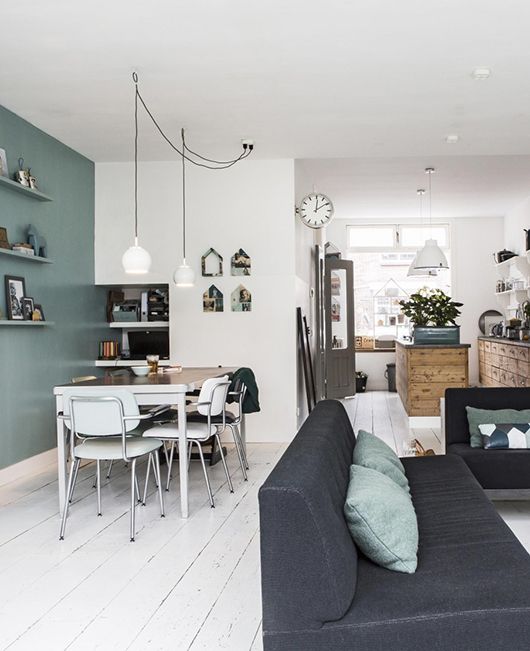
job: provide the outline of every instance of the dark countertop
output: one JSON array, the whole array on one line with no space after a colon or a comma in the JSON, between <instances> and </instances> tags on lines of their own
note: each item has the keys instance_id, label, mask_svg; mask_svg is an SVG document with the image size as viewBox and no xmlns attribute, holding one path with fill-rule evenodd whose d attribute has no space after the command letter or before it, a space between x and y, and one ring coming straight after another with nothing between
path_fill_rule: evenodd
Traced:
<instances>
[{"instance_id":1,"label":"dark countertop","mask_svg":"<svg viewBox=\"0 0 530 651\"><path fill-rule=\"evenodd\" d=\"M451 349L470 348L472 344L414 344L413 342L398 340L397 339L395 343L406 348L423 349Z\"/></svg>"},{"instance_id":2,"label":"dark countertop","mask_svg":"<svg viewBox=\"0 0 530 651\"><path fill-rule=\"evenodd\" d=\"M489 341L497 343L515 345L530 348L530 341L526 341L514 340L501 337L485 336L479 336L478 339L483 340Z\"/></svg>"}]
</instances>

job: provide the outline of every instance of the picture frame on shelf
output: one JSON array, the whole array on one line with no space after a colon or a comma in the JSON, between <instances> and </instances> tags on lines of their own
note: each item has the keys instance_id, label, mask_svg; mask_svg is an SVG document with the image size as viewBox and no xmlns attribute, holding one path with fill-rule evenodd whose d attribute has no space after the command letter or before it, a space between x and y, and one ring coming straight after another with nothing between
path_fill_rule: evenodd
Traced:
<instances>
[{"instance_id":1,"label":"picture frame on shelf","mask_svg":"<svg viewBox=\"0 0 530 651\"><path fill-rule=\"evenodd\" d=\"M24 320L30 321L33 320L34 305L34 301L32 297L23 297L22 302L22 311L23 309Z\"/></svg>"},{"instance_id":2,"label":"picture frame on shelf","mask_svg":"<svg viewBox=\"0 0 530 651\"><path fill-rule=\"evenodd\" d=\"M33 321L46 321L43 309L41 304L34 304L34 308L32 318Z\"/></svg>"},{"instance_id":3,"label":"picture frame on shelf","mask_svg":"<svg viewBox=\"0 0 530 651\"><path fill-rule=\"evenodd\" d=\"M5 291L7 310L9 320L24 320L24 316L22 304L22 299L26 296L25 278L16 276L5 275Z\"/></svg>"},{"instance_id":4,"label":"picture frame on shelf","mask_svg":"<svg viewBox=\"0 0 530 651\"><path fill-rule=\"evenodd\" d=\"M1 148L0 149L0 176L4 177L9 178L9 174L7 161L7 157L5 149Z\"/></svg>"}]
</instances>

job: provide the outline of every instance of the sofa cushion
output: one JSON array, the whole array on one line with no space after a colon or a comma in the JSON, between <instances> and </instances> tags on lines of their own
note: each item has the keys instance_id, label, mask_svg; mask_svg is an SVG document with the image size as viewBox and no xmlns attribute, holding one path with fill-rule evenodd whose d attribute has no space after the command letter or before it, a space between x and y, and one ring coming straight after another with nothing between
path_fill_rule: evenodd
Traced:
<instances>
[{"instance_id":1,"label":"sofa cushion","mask_svg":"<svg viewBox=\"0 0 530 651\"><path fill-rule=\"evenodd\" d=\"M484 450L485 449L525 449L530 448L530 423L518 424L520 423L500 423L496 424L483 424L479 425Z\"/></svg>"},{"instance_id":2,"label":"sofa cushion","mask_svg":"<svg viewBox=\"0 0 530 651\"><path fill-rule=\"evenodd\" d=\"M513 423L526 423L530 422L530 409L521 410L509 409L498 409L494 410L488 409L480 409L466 405L466 411L469 425L470 441L471 448L483 448L482 435L479 429L479 425L484 424Z\"/></svg>"},{"instance_id":3,"label":"sofa cushion","mask_svg":"<svg viewBox=\"0 0 530 651\"><path fill-rule=\"evenodd\" d=\"M530 450L507 449L489 450L471 448L469 444L457 443L447 446L447 455L457 455L462 458L483 488L492 490L513 489L530 489Z\"/></svg>"},{"instance_id":4,"label":"sofa cushion","mask_svg":"<svg viewBox=\"0 0 530 651\"><path fill-rule=\"evenodd\" d=\"M357 434L356 443L353 453L352 459L354 464L378 471L390 478L399 486L409 492L408 480L405 475L403 465L394 451L383 441L378 437L364 430L359 430Z\"/></svg>"},{"instance_id":5,"label":"sofa cushion","mask_svg":"<svg viewBox=\"0 0 530 651\"><path fill-rule=\"evenodd\" d=\"M382 567L399 572L412 573L417 569L418 525L410 495L387 476L375 470L352 464L350 470L350 481L344 507L344 513L352 536L359 549L370 559Z\"/></svg>"}]
</instances>

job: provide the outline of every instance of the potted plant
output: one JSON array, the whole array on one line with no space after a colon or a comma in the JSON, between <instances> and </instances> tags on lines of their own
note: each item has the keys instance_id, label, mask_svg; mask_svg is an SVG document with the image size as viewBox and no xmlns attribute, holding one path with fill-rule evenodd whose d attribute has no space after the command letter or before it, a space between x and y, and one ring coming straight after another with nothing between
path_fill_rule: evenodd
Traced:
<instances>
[{"instance_id":1,"label":"potted plant","mask_svg":"<svg viewBox=\"0 0 530 651\"><path fill-rule=\"evenodd\" d=\"M460 328L455 321L461 313L459 309L463 304L453 300L441 290L424 287L410 296L408 300L400 301L402 313L409 318L413 326L413 334L414 344L460 344Z\"/></svg>"}]
</instances>

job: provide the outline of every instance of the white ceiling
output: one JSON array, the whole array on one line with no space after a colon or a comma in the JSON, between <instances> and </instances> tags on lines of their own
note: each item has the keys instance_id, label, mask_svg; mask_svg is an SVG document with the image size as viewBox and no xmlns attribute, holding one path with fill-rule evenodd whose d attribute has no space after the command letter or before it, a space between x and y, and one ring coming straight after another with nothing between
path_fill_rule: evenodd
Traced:
<instances>
[{"instance_id":1,"label":"white ceiling","mask_svg":"<svg viewBox=\"0 0 530 651\"><path fill-rule=\"evenodd\" d=\"M529 43L530 5L526 0L168 0L93 0L81 3L70 0L1 1L0 103L97 162L132 158L132 69L140 71L142 91L168 132L177 136L180 125L187 127L190 146L225 156L238 150L240 137L256 138L256 157L325 158L380 156L507 155L530 153L530 47ZM140 154L143 159L170 159L175 157L145 121L141 121ZM479 65L492 67L492 78L477 83L469 75ZM446 145L443 136L455 132L462 136L458 145Z\"/></svg>"},{"instance_id":2,"label":"white ceiling","mask_svg":"<svg viewBox=\"0 0 530 651\"><path fill-rule=\"evenodd\" d=\"M419 217L419 200L416 192L417 188L428 188L428 178L424 171L426 167L434 167L436 171L432 177L432 209L433 219L461 217L480 217L503 216L530 195L530 156L425 156L421 157L393 158L318 159L297 161L298 197L315 189L328 195L334 203L336 217L359 219L385 218L398 219ZM428 193L424 198L424 218L428 217Z\"/></svg>"}]
</instances>

